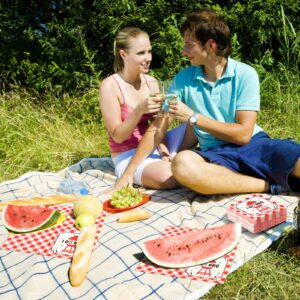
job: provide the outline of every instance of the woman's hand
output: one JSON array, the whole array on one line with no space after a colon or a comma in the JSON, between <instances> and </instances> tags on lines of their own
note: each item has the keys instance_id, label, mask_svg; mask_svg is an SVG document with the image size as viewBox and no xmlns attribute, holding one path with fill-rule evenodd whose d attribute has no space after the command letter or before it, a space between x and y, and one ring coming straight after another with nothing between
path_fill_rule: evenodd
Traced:
<instances>
[{"instance_id":1,"label":"woman's hand","mask_svg":"<svg viewBox=\"0 0 300 300\"><path fill-rule=\"evenodd\" d=\"M157 148L158 148L158 150L161 156L162 161L172 162L170 161L172 161L172 157L171 157L168 149L166 145L162 143L160 143Z\"/></svg>"},{"instance_id":2,"label":"woman's hand","mask_svg":"<svg viewBox=\"0 0 300 300\"><path fill-rule=\"evenodd\" d=\"M173 100L169 102L169 113L173 114L173 115L176 119L181 121L184 122L188 122L189 118L194 112L193 110L186 105L180 101L176 100Z\"/></svg>"},{"instance_id":3,"label":"woman's hand","mask_svg":"<svg viewBox=\"0 0 300 300\"><path fill-rule=\"evenodd\" d=\"M161 109L163 100L163 96L161 95L155 95L157 96L152 96L147 98L140 103L137 107L141 115L146 114L157 114Z\"/></svg>"},{"instance_id":4,"label":"woman's hand","mask_svg":"<svg viewBox=\"0 0 300 300\"><path fill-rule=\"evenodd\" d=\"M101 193L102 197L104 195L110 195L110 196L116 191L120 189L125 186L132 186L133 184L133 176L129 175L125 175L125 172L121 177L116 183L115 185L104 190Z\"/></svg>"},{"instance_id":5,"label":"woman's hand","mask_svg":"<svg viewBox=\"0 0 300 300\"><path fill-rule=\"evenodd\" d=\"M115 190L118 190L125 186L132 186L133 184L133 175L127 174L125 173L127 172L125 172L116 183L114 187Z\"/></svg>"}]
</instances>

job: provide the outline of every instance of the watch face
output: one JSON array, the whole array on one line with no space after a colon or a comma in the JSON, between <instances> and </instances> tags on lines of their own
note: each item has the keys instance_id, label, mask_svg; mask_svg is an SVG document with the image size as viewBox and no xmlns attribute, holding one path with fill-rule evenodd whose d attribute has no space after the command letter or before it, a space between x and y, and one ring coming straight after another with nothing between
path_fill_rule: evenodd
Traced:
<instances>
[{"instance_id":1,"label":"watch face","mask_svg":"<svg viewBox=\"0 0 300 300\"><path fill-rule=\"evenodd\" d=\"M196 116L192 116L190 119L190 123L194 124L198 121L197 120Z\"/></svg>"}]
</instances>

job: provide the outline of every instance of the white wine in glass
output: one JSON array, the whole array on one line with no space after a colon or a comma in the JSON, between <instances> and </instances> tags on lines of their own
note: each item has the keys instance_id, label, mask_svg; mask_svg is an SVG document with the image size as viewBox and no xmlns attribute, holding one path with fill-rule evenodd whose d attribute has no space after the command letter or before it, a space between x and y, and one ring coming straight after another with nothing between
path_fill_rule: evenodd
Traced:
<instances>
[{"instance_id":1,"label":"white wine in glass","mask_svg":"<svg viewBox=\"0 0 300 300\"><path fill-rule=\"evenodd\" d=\"M171 80L167 80L163 82L164 98L164 100L162 108L163 111L168 112L169 110L169 102L177 99L177 94L176 92L170 93L168 92L171 85L171 83L174 87L174 82L171 81Z\"/></svg>"},{"instance_id":2,"label":"white wine in glass","mask_svg":"<svg viewBox=\"0 0 300 300\"><path fill-rule=\"evenodd\" d=\"M163 82L158 80L151 80L153 81L149 81L149 95L150 97L159 96L163 96L164 93Z\"/></svg>"},{"instance_id":3,"label":"white wine in glass","mask_svg":"<svg viewBox=\"0 0 300 300\"><path fill-rule=\"evenodd\" d=\"M149 82L149 97L161 97L163 100L164 96L164 86L162 81L156 80L154 80ZM155 116L162 116L162 109L163 103L162 101L160 112Z\"/></svg>"}]
</instances>

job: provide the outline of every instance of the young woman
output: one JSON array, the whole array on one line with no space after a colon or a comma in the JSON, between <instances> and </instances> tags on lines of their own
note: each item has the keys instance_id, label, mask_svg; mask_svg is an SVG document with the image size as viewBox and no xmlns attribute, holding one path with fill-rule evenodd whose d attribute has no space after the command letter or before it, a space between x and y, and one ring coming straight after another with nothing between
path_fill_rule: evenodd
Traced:
<instances>
[{"instance_id":1,"label":"young woman","mask_svg":"<svg viewBox=\"0 0 300 300\"><path fill-rule=\"evenodd\" d=\"M149 96L149 86L151 81L157 81L154 77L147 75L152 58L151 46L148 34L140 29L132 27L122 29L117 35L114 44L114 53L115 57L114 66L115 73L103 80L100 86L100 106L104 122L108 132L111 156L115 165L115 173L118 178L121 177L135 152L139 142L156 115L160 112L163 99L162 96ZM153 151L147 158L142 161L136 169L132 177L123 179L119 186L133 183L150 188L159 189L167 189L176 188L177 184L172 175L171 170L170 154L167 147L163 144L159 144L158 148ZM176 138L178 144L181 140Z\"/></svg>"}]
</instances>

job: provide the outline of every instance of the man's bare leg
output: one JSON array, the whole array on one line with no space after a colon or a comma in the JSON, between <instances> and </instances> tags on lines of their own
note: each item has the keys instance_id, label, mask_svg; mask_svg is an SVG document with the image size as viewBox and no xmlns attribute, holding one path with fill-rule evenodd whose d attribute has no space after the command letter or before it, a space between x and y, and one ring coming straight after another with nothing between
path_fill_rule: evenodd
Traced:
<instances>
[{"instance_id":1,"label":"man's bare leg","mask_svg":"<svg viewBox=\"0 0 300 300\"><path fill-rule=\"evenodd\" d=\"M300 178L300 158L299 158L296 163L294 168L290 175L291 176Z\"/></svg>"},{"instance_id":2,"label":"man's bare leg","mask_svg":"<svg viewBox=\"0 0 300 300\"><path fill-rule=\"evenodd\" d=\"M268 182L264 180L234 172L222 166L207 162L198 154L189 150L180 152L176 155L172 163L172 171L175 178L178 183L195 191L202 194L230 194L241 193L268 192L270 187Z\"/></svg>"}]
</instances>

